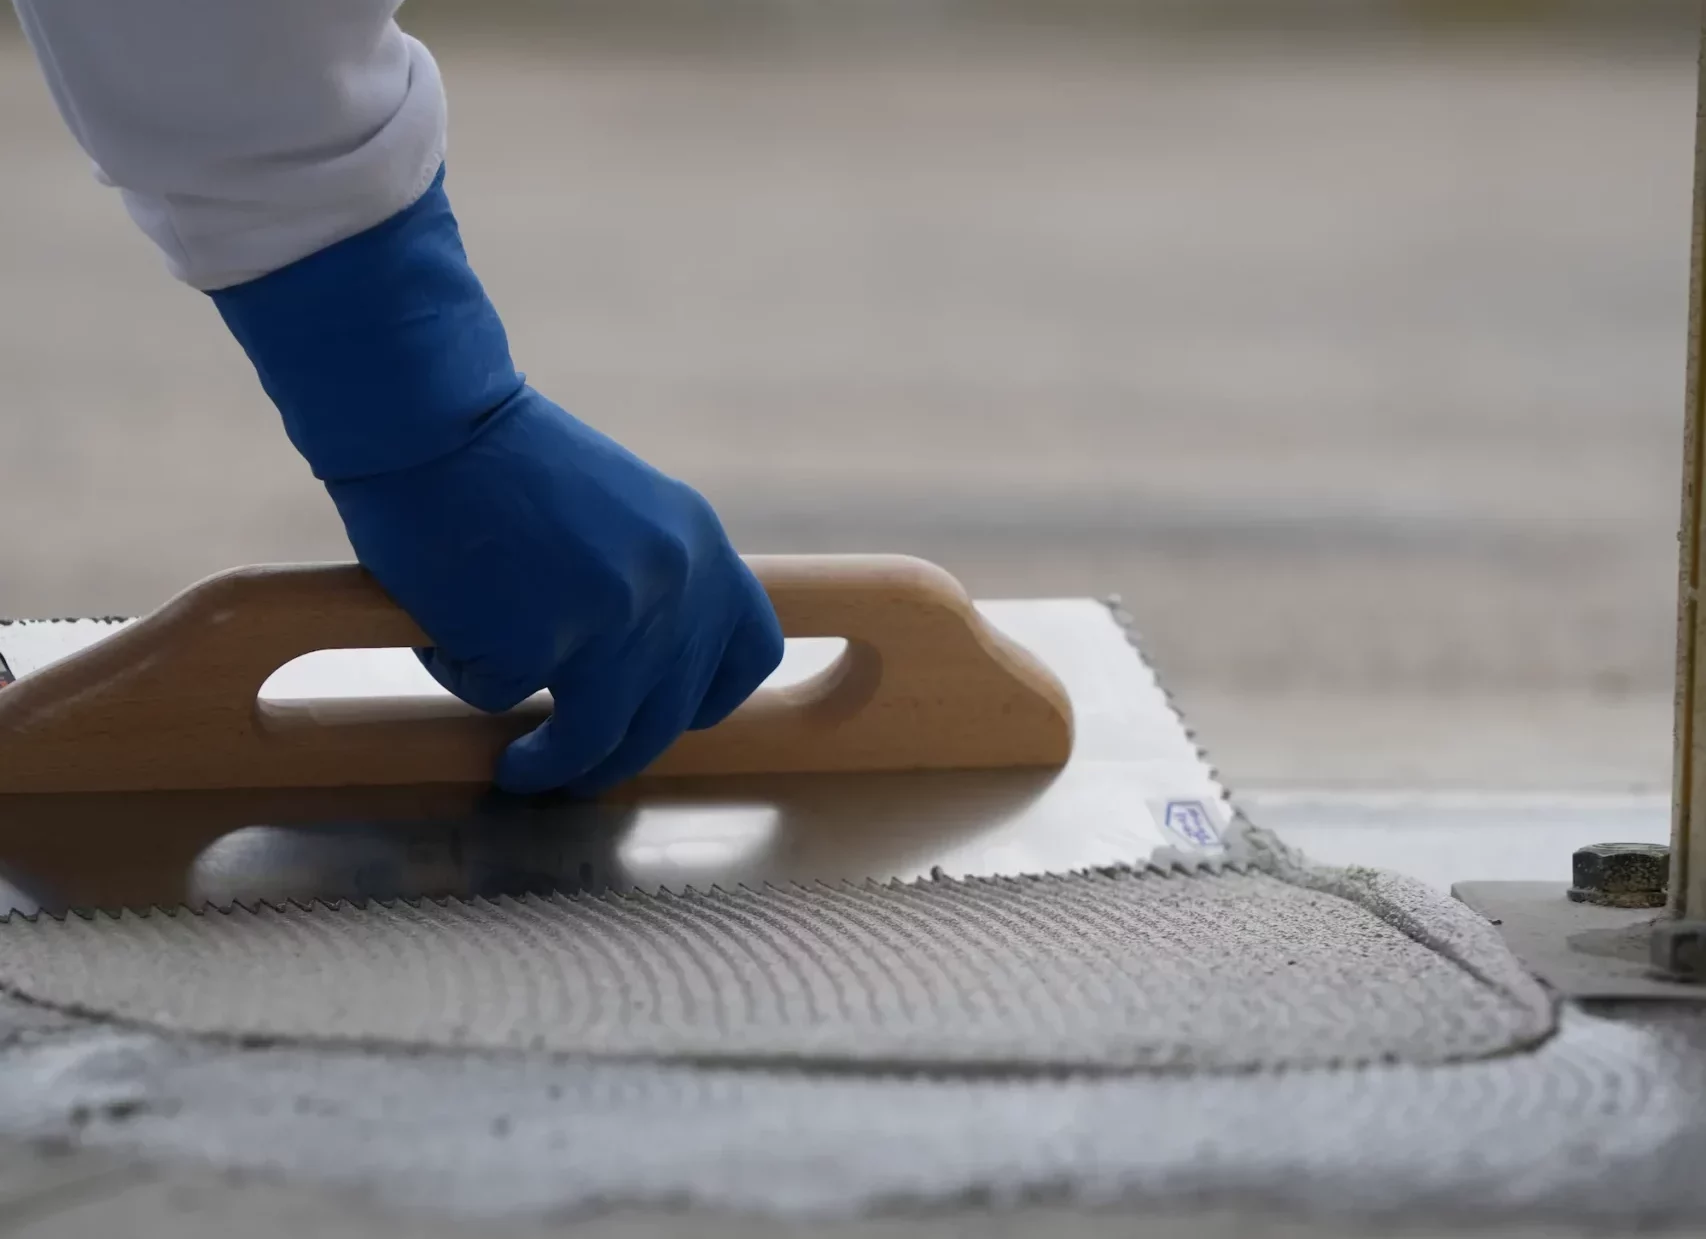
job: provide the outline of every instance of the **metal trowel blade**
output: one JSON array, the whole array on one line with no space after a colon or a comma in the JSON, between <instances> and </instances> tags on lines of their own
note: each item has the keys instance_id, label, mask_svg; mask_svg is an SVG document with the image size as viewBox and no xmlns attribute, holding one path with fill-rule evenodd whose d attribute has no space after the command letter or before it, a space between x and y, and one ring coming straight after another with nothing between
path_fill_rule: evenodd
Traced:
<instances>
[{"instance_id":1,"label":"metal trowel blade","mask_svg":"<svg viewBox=\"0 0 1706 1239\"><path fill-rule=\"evenodd\" d=\"M1073 756L1060 770L840 775L768 775L653 781L597 803L505 799L479 787L282 793L184 793L0 798L0 907L19 911L500 895L546 890L623 890L1035 874L1099 868L1211 864L1237 853L1239 828L1223 790L1114 610L1094 600L1062 599L979 603L989 621L1045 661L1068 687L1078 725ZM274 674L261 696L278 701L444 693L407 650L331 651L305 656ZM0 660L18 679L109 634L124 621L91 619L0 623ZM835 658L838 641L791 641L776 685L808 678Z\"/></svg>"}]
</instances>

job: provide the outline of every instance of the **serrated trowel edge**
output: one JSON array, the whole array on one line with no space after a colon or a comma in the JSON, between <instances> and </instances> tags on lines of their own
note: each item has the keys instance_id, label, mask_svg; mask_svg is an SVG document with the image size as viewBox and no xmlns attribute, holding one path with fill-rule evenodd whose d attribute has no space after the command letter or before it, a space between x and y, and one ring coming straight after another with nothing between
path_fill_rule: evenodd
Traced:
<instances>
[{"instance_id":1,"label":"serrated trowel edge","mask_svg":"<svg viewBox=\"0 0 1706 1239\"><path fill-rule=\"evenodd\" d=\"M51 663L96 643L131 621L126 617L105 616L84 618L0 619L0 684L35 672Z\"/></svg>"}]
</instances>

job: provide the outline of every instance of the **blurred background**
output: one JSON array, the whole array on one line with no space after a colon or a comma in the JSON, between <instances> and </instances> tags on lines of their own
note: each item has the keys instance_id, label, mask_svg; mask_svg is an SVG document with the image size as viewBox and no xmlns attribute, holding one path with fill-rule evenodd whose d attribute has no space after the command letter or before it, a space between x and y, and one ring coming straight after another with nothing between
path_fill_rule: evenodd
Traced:
<instances>
[{"instance_id":1,"label":"blurred background","mask_svg":"<svg viewBox=\"0 0 1706 1239\"><path fill-rule=\"evenodd\" d=\"M1661 792L1667 789L1696 41L1693 3L1431 0L679 0L411 0L403 15L443 62L452 102L451 190L472 252L535 385L713 498L746 551L895 550L937 558L983 596L1120 594L1177 699L1234 786L1489 788ZM206 572L240 562L347 555L336 519L204 298L174 285L63 131L5 9L0 48L0 615L135 613Z\"/></svg>"}]
</instances>

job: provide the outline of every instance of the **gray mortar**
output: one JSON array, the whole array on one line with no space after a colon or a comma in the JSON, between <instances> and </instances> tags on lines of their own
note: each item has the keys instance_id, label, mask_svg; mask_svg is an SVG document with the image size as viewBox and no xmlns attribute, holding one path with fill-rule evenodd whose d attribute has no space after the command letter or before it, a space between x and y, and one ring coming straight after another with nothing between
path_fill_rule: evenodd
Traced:
<instances>
[{"instance_id":1,"label":"gray mortar","mask_svg":"<svg viewBox=\"0 0 1706 1239\"><path fill-rule=\"evenodd\" d=\"M1455 899L1444 899L1428 885L1399 874L1363 867L1330 867L1311 865L1301 853L1269 832L1246 822L1237 839L1250 865L1294 884L1331 894L1355 904L1457 964L1485 984L1530 1009L1549 1010L1555 1002L1553 995L1525 969L1489 921Z\"/></svg>"},{"instance_id":2,"label":"gray mortar","mask_svg":"<svg viewBox=\"0 0 1706 1239\"><path fill-rule=\"evenodd\" d=\"M1418 884L1382 875L1281 875L1226 870L1195 875L1117 872L1002 879L438 901L14 919L4 930L0 980L39 1001L174 1031L340 1043L544 1050L619 1058L772 1064L1174 1071L1270 1070L1387 1061L1434 1063L1511 1052L1548 1035L1554 1016L1545 992L1522 975L1495 932L1460 905Z\"/></svg>"},{"instance_id":3,"label":"gray mortar","mask_svg":"<svg viewBox=\"0 0 1706 1239\"><path fill-rule=\"evenodd\" d=\"M1706 1020L1683 1012L1592 1013L1567 1009L1560 1034L1536 1052L1453 1066L1269 1072L1227 1076L1032 1077L720 1070L589 1061L534 1053L392 1053L227 1044L91 1025L32 1030L0 1053L0 1122L11 1136L189 1168L203 1165L358 1194L385 1207L474 1220L582 1217L634 1209L710 1210L800 1220L977 1207L998 1214L1043 1203L1066 1210L1270 1210L1346 1220L1593 1226L1706 1222Z\"/></svg>"}]
</instances>

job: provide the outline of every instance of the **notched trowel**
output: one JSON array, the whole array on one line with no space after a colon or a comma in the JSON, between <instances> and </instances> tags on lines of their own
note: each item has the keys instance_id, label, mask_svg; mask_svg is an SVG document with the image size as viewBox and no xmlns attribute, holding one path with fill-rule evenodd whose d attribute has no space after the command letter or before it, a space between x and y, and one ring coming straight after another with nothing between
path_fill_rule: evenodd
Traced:
<instances>
[{"instance_id":1,"label":"notched trowel","mask_svg":"<svg viewBox=\"0 0 1706 1239\"><path fill-rule=\"evenodd\" d=\"M774 679L722 725L685 736L634 783L600 804L505 803L482 794L501 747L539 722L552 704L541 696L501 716L478 713L442 692L407 651L427 639L366 573L352 564L244 568L212 577L138 621L21 621L0 625L0 658L17 678L0 691L0 874L16 887L1 903L20 908L497 893L550 886L606 889L1052 871L1224 855L1231 816L1221 792L1109 609L1085 600L975 604L942 568L899 555L751 558L790 639L789 657ZM842 638L839 652L803 651L797 639Z\"/></svg>"}]
</instances>

